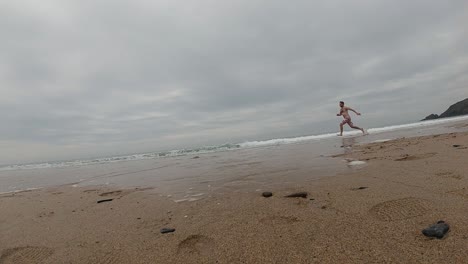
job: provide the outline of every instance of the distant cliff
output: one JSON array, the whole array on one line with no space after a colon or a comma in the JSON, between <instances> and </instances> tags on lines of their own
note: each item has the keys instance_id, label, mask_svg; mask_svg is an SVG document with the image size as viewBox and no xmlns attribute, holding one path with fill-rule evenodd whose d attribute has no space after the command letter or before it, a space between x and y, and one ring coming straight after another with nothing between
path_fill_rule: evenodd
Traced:
<instances>
[{"instance_id":1,"label":"distant cliff","mask_svg":"<svg viewBox=\"0 0 468 264\"><path fill-rule=\"evenodd\" d=\"M443 113L441 115L433 114L430 115L423 119L422 121L440 118L450 117L464 115L468 115L468 98L464 100L463 100L452 105Z\"/></svg>"}]
</instances>

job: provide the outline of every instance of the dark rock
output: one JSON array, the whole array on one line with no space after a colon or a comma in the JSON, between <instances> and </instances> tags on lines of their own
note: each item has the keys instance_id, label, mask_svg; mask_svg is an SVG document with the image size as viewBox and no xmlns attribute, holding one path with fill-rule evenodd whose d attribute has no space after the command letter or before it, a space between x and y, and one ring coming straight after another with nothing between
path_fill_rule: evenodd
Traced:
<instances>
[{"instance_id":1,"label":"dark rock","mask_svg":"<svg viewBox=\"0 0 468 264\"><path fill-rule=\"evenodd\" d=\"M113 201L113 199L105 199L97 201L97 203L100 203Z\"/></svg>"},{"instance_id":2,"label":"dark rock","mask_svg":"<svg viewBox=\"0 0 468 264\"><path fill-rule=\"evenodd\" d=\"M296 192L298 193L294 193L286 196L284 197L290 198L294 198L298 197L303 198L307 198L308 194L307 192Z\"/></svg>"},{"instance_id":3,"label":"dark rock","mask_svg":"<svg viewBox=\"0 0 468 264\"><path fill-rule=\"evenodd\" d=\"M263 191L262 196L267 198L273 196L273 193L271 192L264 192Z\"/></svg>"},{"instance_id":4,"label":"dark rock","mask_svg":"<svg viewBox=\"0 0 468 264\"><path fill-rule=\"evenodd\" d=\"M468 98L467 98L450 106L445 112L438 116L434 114L429 115L429 116L422 120L427 120L439 118L443 118L457 116L464 115L468 115Z\"/></svg>"},{"instance_id":5,"label":"dark rock","mask_svg":"<svg viewBox=\"0 0 468 264\"><path fill-rule=\"evenodd\" d=\"M197 156L195 156L191 159L199 159L201 157Z\"/></svg>"},{"instance_id":6,"label":"dark rock","mask_svg":"<svg viewBox=\"0 0 468 264\"><path fill-rule=\"evenodd\" d=\"M454 145L452 146L456 148L457 148L461 146L461 145L456 144Z\"/></svg>"},{"instance_id":7,"label":"dark rock","mask_svg":"<svg viewBox=\"0 0 468 264\"><path fill-rule=\"evenodd\" d=\"M467 115L468 113L468 98L467 98L450 106L446 111L439 116L439 118L450 117L462 115Z\"/></svg>"},{"instance_id":8,"label":"dark rock","mask_svg":"<svg viewBox=\"0 0 468 264\"><path fill-rule=\"evenodd\" d=\"M423 230L422 231L423 235L427 236L428 237L434 237L440 239L442 239L447 232L448 232L450 228L448 224L447 224L443 221L438 221L437 224L431 226Z\"/></svg>"},{"instance_id":9,"label":"dark rock","mask_svg":"<svg viewBox=\"0 0 468 264\"><path fill-rule=\"evenodd\" d=\"M175 229L171 228L163 228L159 231L163 234L175 232Z\"/></svg>"},{"instance_id":10,"label":"dark rock","mask_svg":"<svg viewBox=\"0 0 468 264\"><path fill-rule=\"evenodd\" d=\"M440 117L436 114L431 114L429 115L420 121L431 120L436 119Z\"/></svg>"},{"instance_id":11,"label":"dark rock","mask_svg":"<svg viewBox=\"0 0 468 264\"><path fill-rule=\"evenodd\" d=\"M362 186L363 187L354 188L351 190L361 190L369 188L370 187L366 187Z\"/></svg>"}]
</instances>

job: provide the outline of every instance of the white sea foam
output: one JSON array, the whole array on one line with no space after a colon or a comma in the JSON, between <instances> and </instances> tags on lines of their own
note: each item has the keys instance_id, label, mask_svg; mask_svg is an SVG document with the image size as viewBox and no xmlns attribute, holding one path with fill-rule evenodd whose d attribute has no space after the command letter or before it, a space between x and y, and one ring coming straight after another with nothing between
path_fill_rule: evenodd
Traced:
<instances>
[{"instance_id":1,"label":"white sea foam","mask_svg":"<svg viewBox=\"0 0 468 264\"><path fill-rule=\"evenodd\" d=\"M255 141L247 142L239 144L240 146L244 148L255 147L270 146L284 144L288 144L306 141L314 140L318 140L328 138L336 137L336 133L332 133L328 134L318 135L309 136L305 136L292 138L274 139L262 141Z\"/></svg>"},{"instance_id":2,"label":"white sea foam","mask_svg":"<svg viewBox=\"0 0 468 264\"><path fill-rule=\"evenodd\" d=\"M356 160L352 161L351 161L347 164L350 166L356 166L365 165L366 163L367 162Z\"/></svg>"},{"instance_id":3,"label":"white sea foam","mask_svg":"<svg viewBox=\"0 0 468 264\"><path fill-rule=\"evenodd\" d=\"M13 194L26 191L30 191L37 190L41 189L41 187L36 187L38 188L29 188L18 190L4 192L0 192L0 195L9 194Z\"/></svg>"},{"instance_id":4,"label":"white sea foam","mask_svg":"<svg viewBox=\"0 0 468 264\"><path fill-rule=\"evenodd\" d=\"M370 142L373 143L379 143L386 142L391 140L393 139L379 139L381 140L377 140Z\"/></svg>"},{"instance_id":5,"label":"white sea foam","mask_svg":"<svg viewBox=\"0 0 468 264\"><path fill-rule=\"evenodd\" d=\"M399 130L409 129L419 127L426 127L441 124L453 122L457 121L468 120L468 116L457 117L440 119L419 122L407 124L389 126L378 128L371 128L366 131L370 134L377 134L385 132L389 132ZM318 140L336 137L337 133L327 133L329 134L316 135L299 137L291 138L275 139L262 141L254 141L238 144L242 147L257 147L277 145L294 143L313 140ZM362 133L359 131L353 131L349 132L345 132L344 137L358 135Z\"/></svg>"},{"instance_id":6,"label":"white sea foam","mask_svg":"<svg viewBox=\"0 0 468 264\"><path fill-rule=\"evenodd\" d=\"M307 141L320 140L336 137L336 133L329 133L325 134L288 138L274 139L262 141L252 141L236 144L227 144L216 146L207 146L198 148L174 150L162 152L146 153L123 156L110 157L85 160L79 160L55 162L49 162L33 164L15 165L11 165L0 167L0 171L55 168L67 167L84 166L98 164L137 160L152 159L192 155L232 150L244 148L251 148L296 143ZM415 128L419 127L423 127L459 121L468 120L468 116L438 119L414 123L367 129L370 134L377 134L385 132ZM351 131L344 134L345 137L359 135L361 131Z\"/></svg>"}]
</instances>

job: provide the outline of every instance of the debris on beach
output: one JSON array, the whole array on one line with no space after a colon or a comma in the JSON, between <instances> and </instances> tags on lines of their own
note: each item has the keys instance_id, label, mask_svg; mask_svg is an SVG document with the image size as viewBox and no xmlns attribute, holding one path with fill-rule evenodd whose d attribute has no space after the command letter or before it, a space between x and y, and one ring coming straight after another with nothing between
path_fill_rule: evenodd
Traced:
<instances>
[{"instance_id":1,"label":"debris on beach","mask_svg":"<svg viewBox=\"0 0 468 264\"><path fill-rule=\"evenodd\" d=\"M354 190L361 190L369 188L369 187L362 186L360 187L351 189Z\"/></svg>"},{"instance_id":2,"label":"debris on beach","mask_svg":"<svg viewBox=\"0 0 468 264\"><path fill-rule=\"evenodd\" d=\"M113 199L105 199L101 200L98 200L97 203L100 203L113 201Z\"/></svg>"},{"instance_id":3,"label":"debris on beach","mask_svg":"<svg viewBox=\"0 0 468 264\"><path fill-rule=\"evenodd\" d=\"M175 232L175 229L173 228L163 228L159 231L163 234Z\"/></svg>"},{"instance_id":4,"label":"debris on beach","mask_svg":"<svg viewBox=\"0 0 468 264\"><path fill-rule=\"evenodd\" d=\"M450 228L448 224L443 221L438 221L437 224L431 226L423 230L422 231L423 235L427 236L428 237L434 237L440 239L442 239L447 232L448 232Z\"/></svg>"},{"instance_id":5,"label":"debris on beach","mask_svg":"<svg viewBox=\"0 0 468 264\"><path fill-rule=\"evenodd\" d=\"M457 148L461 146L462 145L457 144L453 144L455 145L451 145L456 148Z\"/></svg>"},{"instance_id":6,"label":"debris on beach","mask_svg":"<svg viewBox=\"0 0 468 264\"><path fill-rule=\"evenodd\" d=\"M199 156L195 156L191 159L199 159L201 157Z\"/></svg>"},{"instance_id":7,"label":"debris on beach","mask_svg":"<svg viewBox=\"0 0 468 264\"><path fill-rule=\"evenodd\" d=\"M262 196L267 198L273 196L273 193L271 192L264 192L263 191Z\"/></svg>"},{"instance_id":8,"label":"debris on beach","mask_svg":"<svg viewBox=\"0 0 468 264\"><path fill-rule=\"evenodd\" d=\"M289 195L287 195L283 197L292 198L297 198L295 197L303 198L307 198L308 194L307 192L296 192L298 193L294 193Z\"/></svg>"}]
</instances>

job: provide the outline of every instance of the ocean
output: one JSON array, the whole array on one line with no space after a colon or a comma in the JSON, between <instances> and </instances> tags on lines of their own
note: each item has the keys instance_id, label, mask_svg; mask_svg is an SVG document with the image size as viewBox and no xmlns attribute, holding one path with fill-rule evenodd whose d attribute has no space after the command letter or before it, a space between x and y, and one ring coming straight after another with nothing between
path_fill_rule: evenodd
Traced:
<instances>
[{"instance_id":1,"label":"ocean","mask_svg":"<svg viewBox=\"0 0 468 264\"><path fill-rule=\"evenodd\" d=\"M203 146L198 148L180 149L167 151L135 154L111 157L106 157L91 159L81 159L65 161L53 161L49 162L1 166L0 171L54 168L82 166L109 163L150 159L155 159L211 153L250 148L254 148L280 145L285 144L301 143L307 141L317 141L329 139L337 137L337 132L324 134L305 136L290 138L283 138L260 141L256 141L237 143L231 143L215 146ZM433 120L375 128L371 128L367 130L370 135L379 135L383 133L395 131L402 131L410 129L423 129L438 125L447 124L460 121L468 120L468 116L457 117ZM350 131L344 133L344 137L357 136L362 133L359 131Z\"/></svg>"},{"instance_id":2,"label":"ocean","mask_svg":"<svg viewBox=\"0 0 468 264\"><path fill-rule=\"evenodd\" d=\"M196 189L201 193L206 192L208 188L234 188L244 186L243 190L266 187L271 182L271 177L285 178L275 182L284 182L292 184L300 184L304 179L296 175L310 174L324 176L329 176L349 169L341 160L329 157L350 150L353 145L401 138L453 132L467 131L468 115L459 117L448 118L368 129L369 135L362 137L360 131L346 131L343 137L338 137L336 133L331 133L290 138L283 138L259 141L242 142L193 148L101 158L14 165L0 167L0 193L11 192L69 184L75 186L98 185L114 185L128 187L152 186L169 195L187 191L185 187ZM254 175L256 171L268 171L268 175ZM254 181L239 180L239 177L255 178ZM246 183L250 188L244 188Z\"/></svg>"}]
</instances>

